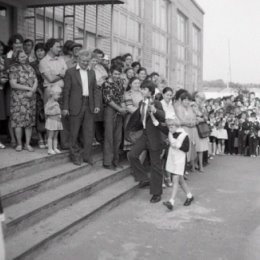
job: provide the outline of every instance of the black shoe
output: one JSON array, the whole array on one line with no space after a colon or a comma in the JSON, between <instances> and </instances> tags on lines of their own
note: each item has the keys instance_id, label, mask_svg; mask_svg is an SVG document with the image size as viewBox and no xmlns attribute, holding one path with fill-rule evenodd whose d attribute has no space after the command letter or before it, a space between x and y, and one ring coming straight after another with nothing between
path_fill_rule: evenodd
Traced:
<instances>
[{"instance_id":1,"label":"black shoe","mask_svg":"<svg viewBox=\"0 0 260 260\"><path fill-rule=\"evenodd\" d=\"M150 182L148 181L140 181L138 187L140 188L144 188L150 185Z\"/></svg>"},{"instance_id":2,"label":"black shoe","mask_svg":"<svg viewBox=\"0 0 260 260\"><path fill-rule=\"evenodd\" d=\"M187 198L185 202L184 201L184 206L189 206L194 199L193 195L191 198Z\"/></svg>"},{"instance_id":3,"label":"black shoe","mask_svg":"<svg viewBox=\"0 0 260 260\"><path fill-rule=\"evenodd\" d=\"M116 168L112 165L103 165L103 168L110 170L116 170Z\"/></svg>"},{"instance_id":4,"label":"black shoe","mask_svg":"<svg viewBox=\"0 0 260 260\"><path fill-rule=\"evenodd\" d=\"M166 201L162 203L164 204L163 205L167 207L169 210L173 210L173 205L169 202L171 201Z\"/></svg>"},{"instance_id":5,"label":"black shoe","mask_svg":"<svg viewBox=\"0 0 260 260\"><path fill-rule=\"evenodd\" d=\"M152 203L156 203L160 201L161 200L161 196L159 195L153 195L150 201Z\"/></svg>"},{"instance_id":6,"label":"black shoe","mask_svg":"<svg viewBox=\"0 0 260 260\"><path fill-rule=\"evenodd\" d=\"M91 166L95 165L94 164L94 162L91 158L91 160L83 160L83 161Z\"/></svg>"},{"instance_id":7,"label":"black shoe","mask_svg":"<svg viewBox=\"0 0 260 260\"><path fill-rule=\"evenodd\" d=\"M75 159L71 161L74 163L72 164L79 166L82 164L81 160L79 159Z\"/></svg>"}]
</instances>

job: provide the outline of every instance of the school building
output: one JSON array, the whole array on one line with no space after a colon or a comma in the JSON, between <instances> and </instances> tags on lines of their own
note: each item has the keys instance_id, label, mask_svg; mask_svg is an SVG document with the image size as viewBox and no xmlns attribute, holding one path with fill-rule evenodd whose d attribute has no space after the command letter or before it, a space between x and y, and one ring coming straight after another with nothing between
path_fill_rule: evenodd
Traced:
<instances>
[{"instance_id":1,"label":"school building","mask_svg":"<svg viewBox=\"0 0 260 260\"><path fill-rule=\"evenodd\" d=\"M0 40L7 42L10 35L16 32L20 33L26 38L30 38L37 42L44 41L51 37L59 38L63 42L70 39L80 42L86 47L92 49L98 47L111 57L129 52L133 54L135 60L140 61L143 66L147 68L148 72L157 71L166 78L170 86L176 88L185 88L191 91L199 89L202 85L203 73L203 24L204 10L193 0L0 0Z\"/></svg>"}]
</instances>

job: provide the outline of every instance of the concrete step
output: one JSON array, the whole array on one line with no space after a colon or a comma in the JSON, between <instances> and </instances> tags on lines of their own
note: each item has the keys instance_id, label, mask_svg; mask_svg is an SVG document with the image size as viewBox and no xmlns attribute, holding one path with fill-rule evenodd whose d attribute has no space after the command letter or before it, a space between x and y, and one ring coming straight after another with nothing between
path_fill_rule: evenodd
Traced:
<instances>
[{"instance_id":1,"label":"concrete step","mask_svg":"<svg viewBox=\"0 0 260 260\"><path fill-rule=\"evenodd\" d=\"M68 151L66 151L59 154L49 156L47 155L43 157L33 160L28 161L21 163L15 164L11 166L5 167L0 169L0 182L1 184L8 181L26 176L49 168L58 165L60 165L69 161L69 155ZM29 153L28 156L30 155Z\"/></svg>"},{"instance_id":2,"label":"concrete step","mask_svg":"<svg viewBox=\"0 0 260 260\"><path fill-rule=\"evenodd\" d=\"M132 177L128 176L110 185L86 198L63 209L48 217L26 230L17 234L17 235L8 238L6 247L7 251L7 260L32 260L43 251L50 246L53 246L58 241L79 230L88 223L93 220L98 216L118 205L135 194L137 190L137 186L134 182Z\"/></svg>"},{"instance_id":3,"label":"concrete step","mask_svg":"<svg viewBox=\"0 0 260 260\"><path fill-rule=\"evenodd\" d=\"M75 165L70 162L65 162L60 165L56 165L52 167L26 176L21 178L16 178L0 185L3 206L7 207L36 195L39 193L51 188L53 188L66 182L71 181L89 172L91 168L85 164L79 167ZM101 164L102 154L98 153L93 158L95 164Z\"/></svg>"},{"instance_id":4,"label":"concrete step","mask_svg":"<svg viewBox=\"0 0 260 260\"><path fill-rule=\"evenodd\" d=\"M16 204L10 206L5 209L6 220L5 224L6 228L5 233L6 237L14 235L23 230L31 226L61 209L80 200L109 185L125 177L130 173L130 169L126 161L123 169L119 171L106 170L101 167L96 165L92 167L90 173L84 175L74 180L54 188L49 189L35 196Z\"/></svg>"},{"instance_id":5,"label":"concrete step","mask_svg":"<svg viewBox=\"0 0 260 260\"><path fill-rule=\"evenodd\" d=\"M69 153L68 151L64 151L63 150L61 154L51 155L47 155L47 151L46 150L46 155L40 158L36 159L29 159L29 160L22 163L18 163L11 166L0 168L0 182L1 184L5 182L33 174L50 168L55 166L60 165L69 161ZM97 146L93 147L93 154L96 154L101 153L102 148L100 147L102 146ZM28 158L30 158L30 153L28 153Z\"/></svg>"}]
</instances>

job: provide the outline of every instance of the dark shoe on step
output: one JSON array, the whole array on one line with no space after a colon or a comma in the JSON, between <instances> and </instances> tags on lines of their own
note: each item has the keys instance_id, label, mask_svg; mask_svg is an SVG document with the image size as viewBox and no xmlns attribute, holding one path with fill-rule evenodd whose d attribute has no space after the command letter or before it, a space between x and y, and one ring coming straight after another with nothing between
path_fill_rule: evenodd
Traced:
<instances>
[{"instance_id":1,"label":"dark shoe on step","mask_svg":"<svg viewBox=\"0 0 260 260\"><path fill-rule=\"evenodd\" d=\"M79 166L82 164L81 160L79 159L75 159L71 161L74 163L72 164Z\"/></svg>"},{"instance_id":2,"label":"dark shoe on step","mask_svg":"<svg viewBox=\"0 0 260 260\"><path fill-rule=\"evenodd\" d=\"M91 166L95 165L94 164L94 162L91 158L90 160L83 160L84 162Z\"/></svg>"},{"instance_id":3,"label":"dark shoe on step","mask_svg":"<svg viewBox=\"0 0 260 260\"><path fill-rule=\"evenodd\" d=\"M184 201L184 206L189 206L194 199L193 195L191 198L187 198L185 202Z\"/></svg>"},{"instance_id":4,"label":"dark shoe on step","mask_svg":"<svg viewBox=\"0 0 260 260\"><path fill-rule=\"evenodd\" d=\"M103 165L103 168L110 170L116 170L116 168L112 165Z\"/></svg>"},{"instance_id":5,"label":"dark shoe on step","mask_svg":"<svg viewBox=\"0 0 260 260\"><path fill-rule=\"evenodd\" d=\"M173 206L171 202L170 201L167 201L163 202L163 205L167 207L168 209L172 211L173 210Z\"/></svg>"},{"instance_id":6,"label":"dark shoe on step","mask_svg":"<svg viewBox=\"0 0 260 260\"><path fill-rule=\"evenodd\" d=\"M144 188L149 186L150 184L150 182L148 181L140 181L138 185L139 188Z\"/></svg>"},{"instance_id":7,"label":"dark shoe on step","mask_svg":"<svg viewBox=\"0 0 260 260\"><path fill-rule=\"evenodd\" d=\"M152 203L156 203L160 201L161 200L161 196L159 195L153 195L150 201Z\"/></svg>"}]
</instances>

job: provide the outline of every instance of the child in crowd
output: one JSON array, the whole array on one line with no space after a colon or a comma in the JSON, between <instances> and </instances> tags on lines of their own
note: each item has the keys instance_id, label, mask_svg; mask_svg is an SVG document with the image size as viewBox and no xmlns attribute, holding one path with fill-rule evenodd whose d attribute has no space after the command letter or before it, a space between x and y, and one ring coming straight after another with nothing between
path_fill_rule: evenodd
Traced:
<instances>
[{"instance_id":1,"label":"child in crowd","mask_svg":"<svg viewBox=\"0 0 260 260\"><path fill-rule=\"evenodd\" d=\"M182 189L183 189L187 196L185 203L184 201L184 206L189 206L194 199L194 198L187 185L184 179L184 175L186 162L186 154L189 149L189 138L187 133L180 126L180 121L177 118L173 119L169 119L165 121L169 130L168 136L169 144L169 149L165 169L173 175L173 188L171 197L168 201L162 202L169 210L173 210L178 189L178 185L180 184Z\"/></svg>"},{"instance_id":2,"label":"child in crowd","mask_svg":"<svg viewBox=\"0 0 260 260\"><path fill-rule=\"evenodd\" d=\"M218 154L220 155L224 155L225 149L225 139L226 141L228 137L227 134L227 130L223 127L225 127L226 120L224 119L226 118L220 117L217 123L217 131L218 147Z\"/></svg>"},{"instance_id":3,"label":"child in crowd","mask_svg":"<svg viewBox=\"0 0 260 260\"><path fill-rule=\"evenodd\" d=\"M209 118L208 123L211 129L210 137L209 138L210 144L210 148L211 156L215 156L216 155L217 135L216 123L215 113L212 111L210 111L209 114Z\"/></svg>"},{"instance_id":4,"label":"child in crowd","mask_svg":"<svg viewBox=\"0 0 260 260\"><path fill-rule=\"evenodd\" d=\"M60 98L61 92L58 88L53 88L50 92L50 94L47 102L44 109L45 110L46 122L45 126L47 131L48 131L48 154L52 155L60 153L60 150L57 148L58 144L58 134L60 130L63 130L63 128L61 120L61 111L60 106L58 102L59 98Z\"/></svg>"},{"instance_id":5,"label":"child in crowd","mask_svg":"<svg viewBox=\"0 0 260 260\"><path fill-rule=\"evenodd\" d=\"M249 119L249 135L248 139L249 149L249 156L254 157L256 157L257 153L258 139L258 131L260 130L260 126L258 121L257 120L256 113L254 112L252 112Z\"/></svg>"}]
</instances>

